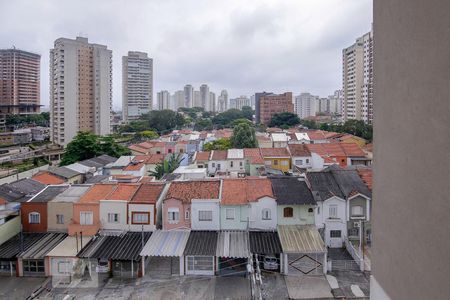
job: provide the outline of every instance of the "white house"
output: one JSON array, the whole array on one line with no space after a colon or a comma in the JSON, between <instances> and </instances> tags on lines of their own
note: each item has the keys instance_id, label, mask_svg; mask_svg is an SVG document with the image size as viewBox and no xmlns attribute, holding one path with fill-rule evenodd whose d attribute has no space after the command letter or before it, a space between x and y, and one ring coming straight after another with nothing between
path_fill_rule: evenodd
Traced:
<instances>
[{"instance_id":1,"label":"white house","mask_svg":"<svg viewBox=\"0 0 450 300\"><path fill-rule=\"evenodd\" d=\"M220 230L220 203L219 199L192 199L191 204L191 226L192 230Z\"/></svg>"},{"instance_id":2,"label":"white house","mask_svg":"<svg viewBox=\"0 0 450 300\"><path fill-rule=\"evenodd\" d=\"M347 217L346 210L347 208L346 201L340 197L334 196L329 198L324 201L317 201L317 207L315 213L316 227L324 229L324 234L325 244L329 247L334 248L338 248L342 247L345 239L347 235Z\"/></svg>"},{"instance_id":3,"label":"white house","mask_svg":"<svg viewBox=\"0 0 450 300\"><path fill-rule=\"evenodd\" d=\"M245 172L245 165L244 150L242 149L229 149L227 151L228 171L231 172Z\"/></svg>"},{"instance_id":4,"label":"white house","mask_svg":"<svg viewBox=\"0 0 450 300\"><path fill-rule=\"evenodd\" d=\"M275 230L277 225L277 203L274 197L264 196L260 198L249 202L249 229L262 230Z\"/></svg>"},{"instance_id":5,"label":"white house","mask_svg":"<svg viewBox=\"0 0 450 300\"><path fill-rule=\"evenodd\" d=\"M298 168L304 169L308 169L312 167L312 161L311 152L302 144L289 144L289 146L288 147L292 157L292 166L296 166Z\"/></svg>"},{"instance_id":6,"label":"white house","mask_svg":"<svg viewBox=\"0 0 450 300\"><path fill-rule=\"evenodd\" d=\"M272 133L271 135L272 147L275 148L283 148L287 147L289 139L288 135L286 133L282 132L280 133Z\"/></svg>"}]
</instances>

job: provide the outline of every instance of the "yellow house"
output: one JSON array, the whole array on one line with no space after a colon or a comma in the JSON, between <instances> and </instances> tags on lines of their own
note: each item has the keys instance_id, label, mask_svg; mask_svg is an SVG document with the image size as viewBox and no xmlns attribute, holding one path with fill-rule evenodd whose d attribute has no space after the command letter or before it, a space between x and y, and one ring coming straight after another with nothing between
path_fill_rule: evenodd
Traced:
<instances>
[{"instance_id":1,"label":"yellow house","mask_svg":"<svg viewBox=\"0 0 450 300\"><path fill-rule=\"evenodd\" d=\"M263 157L265 164L265 166L270 168L279 170L284 172L288 172L290 170L291 156L287 148L261 148L261 153Z\"/></svg>"},{"instance_id":2,"label":"yellow house","mask_svg":"<svg viewBox=\"0 0 450 300\"><path fill-rule=\"evenodd\" d=\"M366 140L360 137L355 136L350 134L345 134L340 137L336 138L341 142L346 143L354 143L361 147L365 146L367 142Z\"/></svg>"}]
</instances>

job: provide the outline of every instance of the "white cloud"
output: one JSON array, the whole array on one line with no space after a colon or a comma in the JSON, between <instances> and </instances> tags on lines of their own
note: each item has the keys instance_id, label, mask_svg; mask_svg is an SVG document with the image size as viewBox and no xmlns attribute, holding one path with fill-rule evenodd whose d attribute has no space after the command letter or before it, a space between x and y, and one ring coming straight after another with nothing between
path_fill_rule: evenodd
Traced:
<instances>
[{"instance_id":1,"label":"white cloud","mask_svg":"<svg viewBox=\"0 0 450 300\"><path fill-rule=\"evenodd\" d=\"M308 91L325 96L341 87L341 51L358 37L369 30L372 22L372 0L325 0L321 1L305 0L292 1L234 0L221 1L210 0L120 1L103 0L99 1L88 0L68 1L16 1L0 1L0 48L16 47L42 54L41 88L42 103L48 105L48 56L54 40L60 37L73 38L81 33L88 36L90 42L105 44L113 51L113 99L115 107L121 107L121 57L131 50L146 51L154 60L154 83L155 93L164 88L172 92L190 83L197 87L203 83L208 83L213 91L219 93L221 89L227 89L232 97L243 94L249 95L262 90L280 92L289 90L295 92Z\"/></svg>"}]
</instances>

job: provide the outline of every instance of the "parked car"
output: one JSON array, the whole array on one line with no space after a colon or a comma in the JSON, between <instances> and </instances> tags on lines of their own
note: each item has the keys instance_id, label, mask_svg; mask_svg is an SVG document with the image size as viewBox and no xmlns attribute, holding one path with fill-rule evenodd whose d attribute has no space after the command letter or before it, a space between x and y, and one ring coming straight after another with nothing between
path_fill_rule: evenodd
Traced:
<instances>
[{"instance_id":1,"label":"parked car","mask_svg":"<svg viewBox=\"0 0 450 300\"><path fill-rule=\"evenodd\" d=\"M276 257L272 256L265 256L263 260L263 268L267 270L277 270L279 267L278 259Z\"/></svg>"}]
</instances>

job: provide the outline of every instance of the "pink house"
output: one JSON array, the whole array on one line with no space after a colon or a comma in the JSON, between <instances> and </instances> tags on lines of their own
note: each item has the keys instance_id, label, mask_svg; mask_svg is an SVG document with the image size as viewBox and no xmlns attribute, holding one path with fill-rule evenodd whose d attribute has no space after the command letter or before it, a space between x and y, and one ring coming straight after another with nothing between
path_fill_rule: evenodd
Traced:
<instances>
[{"instance_id":1,"label":"pink house","mask_svg":"<svg viewBox=\"0 0 450 300\"><path fill-rule=\"evenodd\" d=\"M171 183L166 196L163 201L162 210L163 229L166 230L174 229L191 228L191 201L201 199L218 199L220 192L220 180L204 180L202 181L176 181Z\"/></svg>"}]
</instances>

